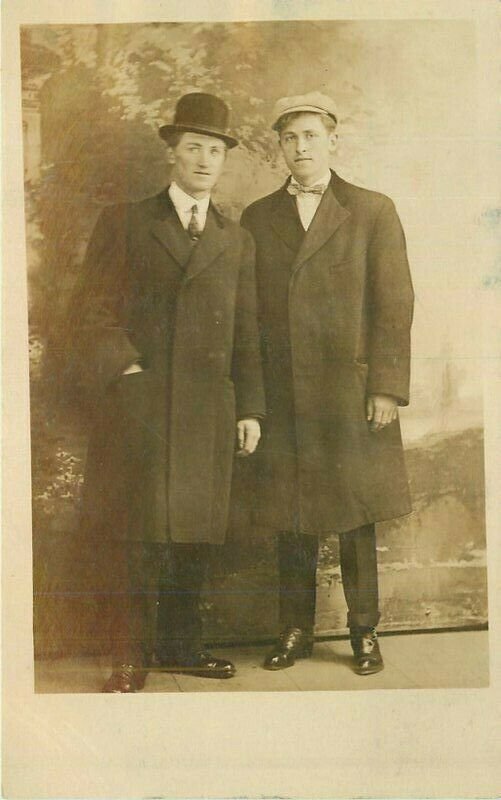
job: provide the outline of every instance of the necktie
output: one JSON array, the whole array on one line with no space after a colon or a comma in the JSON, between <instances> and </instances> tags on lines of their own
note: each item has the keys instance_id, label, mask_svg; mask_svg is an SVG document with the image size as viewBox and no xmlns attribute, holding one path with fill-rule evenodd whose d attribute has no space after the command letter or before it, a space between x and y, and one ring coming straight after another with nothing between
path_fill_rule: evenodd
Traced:
<instances>
[{"instance_id":1,"label":"necktie","mask_svg":"<svg viewBox=\"0 0 501 800\"><path fill-rule=\"evenodd\" d=\"M193 243L196 243L199 239L202 231L199 226L197 216L198 209L196 203L191 209L192 214L189 222L187 230L190 238Z\"/></svg>"},{"instance_id":2,"label":"necktie","mask_svg":"<svg viewBox=\"0 0 501 800\"><path fill-rule=\"evenodd\" d=\"M287 187L288 193L296 197L299 194L309 194L322 195L325 191L327 187L326 184L318 184L314 186L310 187L304 186L300 184L295 182L291 182Z\"/></svg>"}]
</instances>

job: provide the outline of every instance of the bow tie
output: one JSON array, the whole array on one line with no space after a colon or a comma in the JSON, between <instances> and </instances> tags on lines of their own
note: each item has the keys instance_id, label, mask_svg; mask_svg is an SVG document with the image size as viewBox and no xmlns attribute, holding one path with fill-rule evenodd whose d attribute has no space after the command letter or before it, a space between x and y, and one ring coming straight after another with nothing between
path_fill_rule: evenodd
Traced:
<instances>
[{"instance_id":1,"label":"bow tie","mask_svg":"<svg viewBox=\"0 0 501 800\"><path fill-rule=\"evenodd\" d=\"M300 184L295 182L290 182L287 188L288 193L296 197L299 194L312 194L321 195L325 192L327 188L327 184L317 184L311 187L304 186Z\"/></svg>"}]
</instances>

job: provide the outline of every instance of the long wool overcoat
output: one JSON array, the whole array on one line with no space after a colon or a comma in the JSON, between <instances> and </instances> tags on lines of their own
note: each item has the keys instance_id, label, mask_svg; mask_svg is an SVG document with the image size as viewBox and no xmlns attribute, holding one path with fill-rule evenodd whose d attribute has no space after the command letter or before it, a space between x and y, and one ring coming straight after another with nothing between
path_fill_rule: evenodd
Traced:
<instances>
[{"instance_id":1,"label":"long wool overcoat","mask_svg":"<svg viewBox=\"0 0 501 800\"><path fill-rule=\"evenodd\" d=\"M409 403L410 335L413 295L403 231L392 201L383 195L354 186L333 173L308 232L303 230L294 200L285 187L246 208L241 223L252 233L256 246L256 278L267 409L267 417L256 461L259 493L255 516L256 523L280 531L295 530L307 533L346 532L368 523L389 519L408 513L411 509L398 419L380 432L371 432L366 418L366 396L379 393L395 396L401 406Z\"/></svg>"},{"instance_id":2,"label":"long wool overcoat","mask_svg":"<svg viewBox=\"0 0 501 800\"><path fill-rule=\"evenodd\" d=\"M265 413L255 302L254 248L251 236L235 223L223 217L210 205L205 229L197 245L193 248L166 191L140 202L109 207L102 212L88 246L82 278L73 297L66 377L92 408L92 422L84 481L84 524L112 538L146 541L209 542L218 543L225 539L237 419ZM144 371L123 375L123 371L138 359Z\"/></svg>"}]
</instances>

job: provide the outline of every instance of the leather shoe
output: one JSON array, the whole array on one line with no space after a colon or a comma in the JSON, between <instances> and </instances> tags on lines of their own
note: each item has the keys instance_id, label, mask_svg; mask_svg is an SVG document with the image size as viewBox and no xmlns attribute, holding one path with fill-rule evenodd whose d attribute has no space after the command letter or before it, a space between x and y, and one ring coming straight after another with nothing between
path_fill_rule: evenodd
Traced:
<instances>
[{"instance_id":1,"label":"leather shoe","mask_svg":"<svg viewBox=\"0 0 501 800\"><path fill-rule=\"evenodd\" d=\"M206 651L200 651L181 658L173 656L169 656L157 659L158 668L163 671L179 673L208 678L224 679L233 677L236 673L236 669L233 663L228 660L218 658Z\"/></svg>"},{"instance_id":2,"label":"leather shoe","mask_svg":"<svg viewBox=\"0 0 501 800\"><path fill-rule=\"evenodd\" d=\"M264 660L263 667L268 670L278 670L290 667L294 665L296 659L311 657L313 648L313 635L309 634L298 628L289 628L282 633L276 645L267 655Z\"/></svg>"},{"instance_id":3,"label":"leather shoe","mask_svg":"<svg viewBox=\"0 0 501 800\"><path fill-rule=\"evenodd\" d=\"M102 688L102 693L132 693L143 688L146 680L147 671L143 669L137 668L132 665L124 664L113 670L112 674Z\"/></svg>"},{"instance_id":4,"label":"leather shoe","mask_svg":"<svg viewBox=\"0 0 501 800\"><path fill-rule=\"evenodd\" d=\"M350 638L355 660L355 664L354 671L360 675L368 675L376 673L384 669L384 665L378 642L376 630L373 628L365 631L360 631L352 630L350 633Z\"/></svg>"}]
</instances>

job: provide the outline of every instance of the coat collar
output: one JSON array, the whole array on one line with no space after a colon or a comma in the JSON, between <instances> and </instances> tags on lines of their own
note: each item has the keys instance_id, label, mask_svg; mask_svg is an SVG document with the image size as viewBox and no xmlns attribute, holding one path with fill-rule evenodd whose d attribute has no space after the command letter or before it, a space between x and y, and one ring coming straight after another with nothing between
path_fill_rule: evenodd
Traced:
<instances>
[{"instance_id":1,"label":"coat collar","mask_svg":"<svg viewBox=\"0 0 501 800\"><path fill-rule=\"evenodd\" d=\"M336 174L332 172L330 184L324 194L308 231L304 232L302 237L298 237L297 226L302 228L294 199L287 191L288 180L279 192L270 223L281 237L296 253L291 269L294 272L302 266L335 234L339 227L346 219L350 213L340 202L336 196L335 191Z\"/></svg>"},{"instance_id":2,"label":"coat collar","mask_svg":"<svg viewBox=\"0 0 501 800\"><path fill-rule=\"evenodd\" d=\"M166 188L164 191L157 195L150 224L150 230L152 234L165 248L181 267L185 266L191 254L192 247L179 218Z\"/></svg>"},{"instance_id":3,"label":"coat collar","mask_svg":"<svg viewBox=\"0 0 501 800\"><path fill-rule=\"evenodd\" d=\"M150 230L152 234L165 248L181 267L186 268L186 276L190 278L207 267L228 246L228 237L224 219L219 211L211 202L208 211L205 228L197 245L193 247L188 238L169 195L167 186L156 198L156 202L150 225Z\"/></svg>"}]
</instances>

